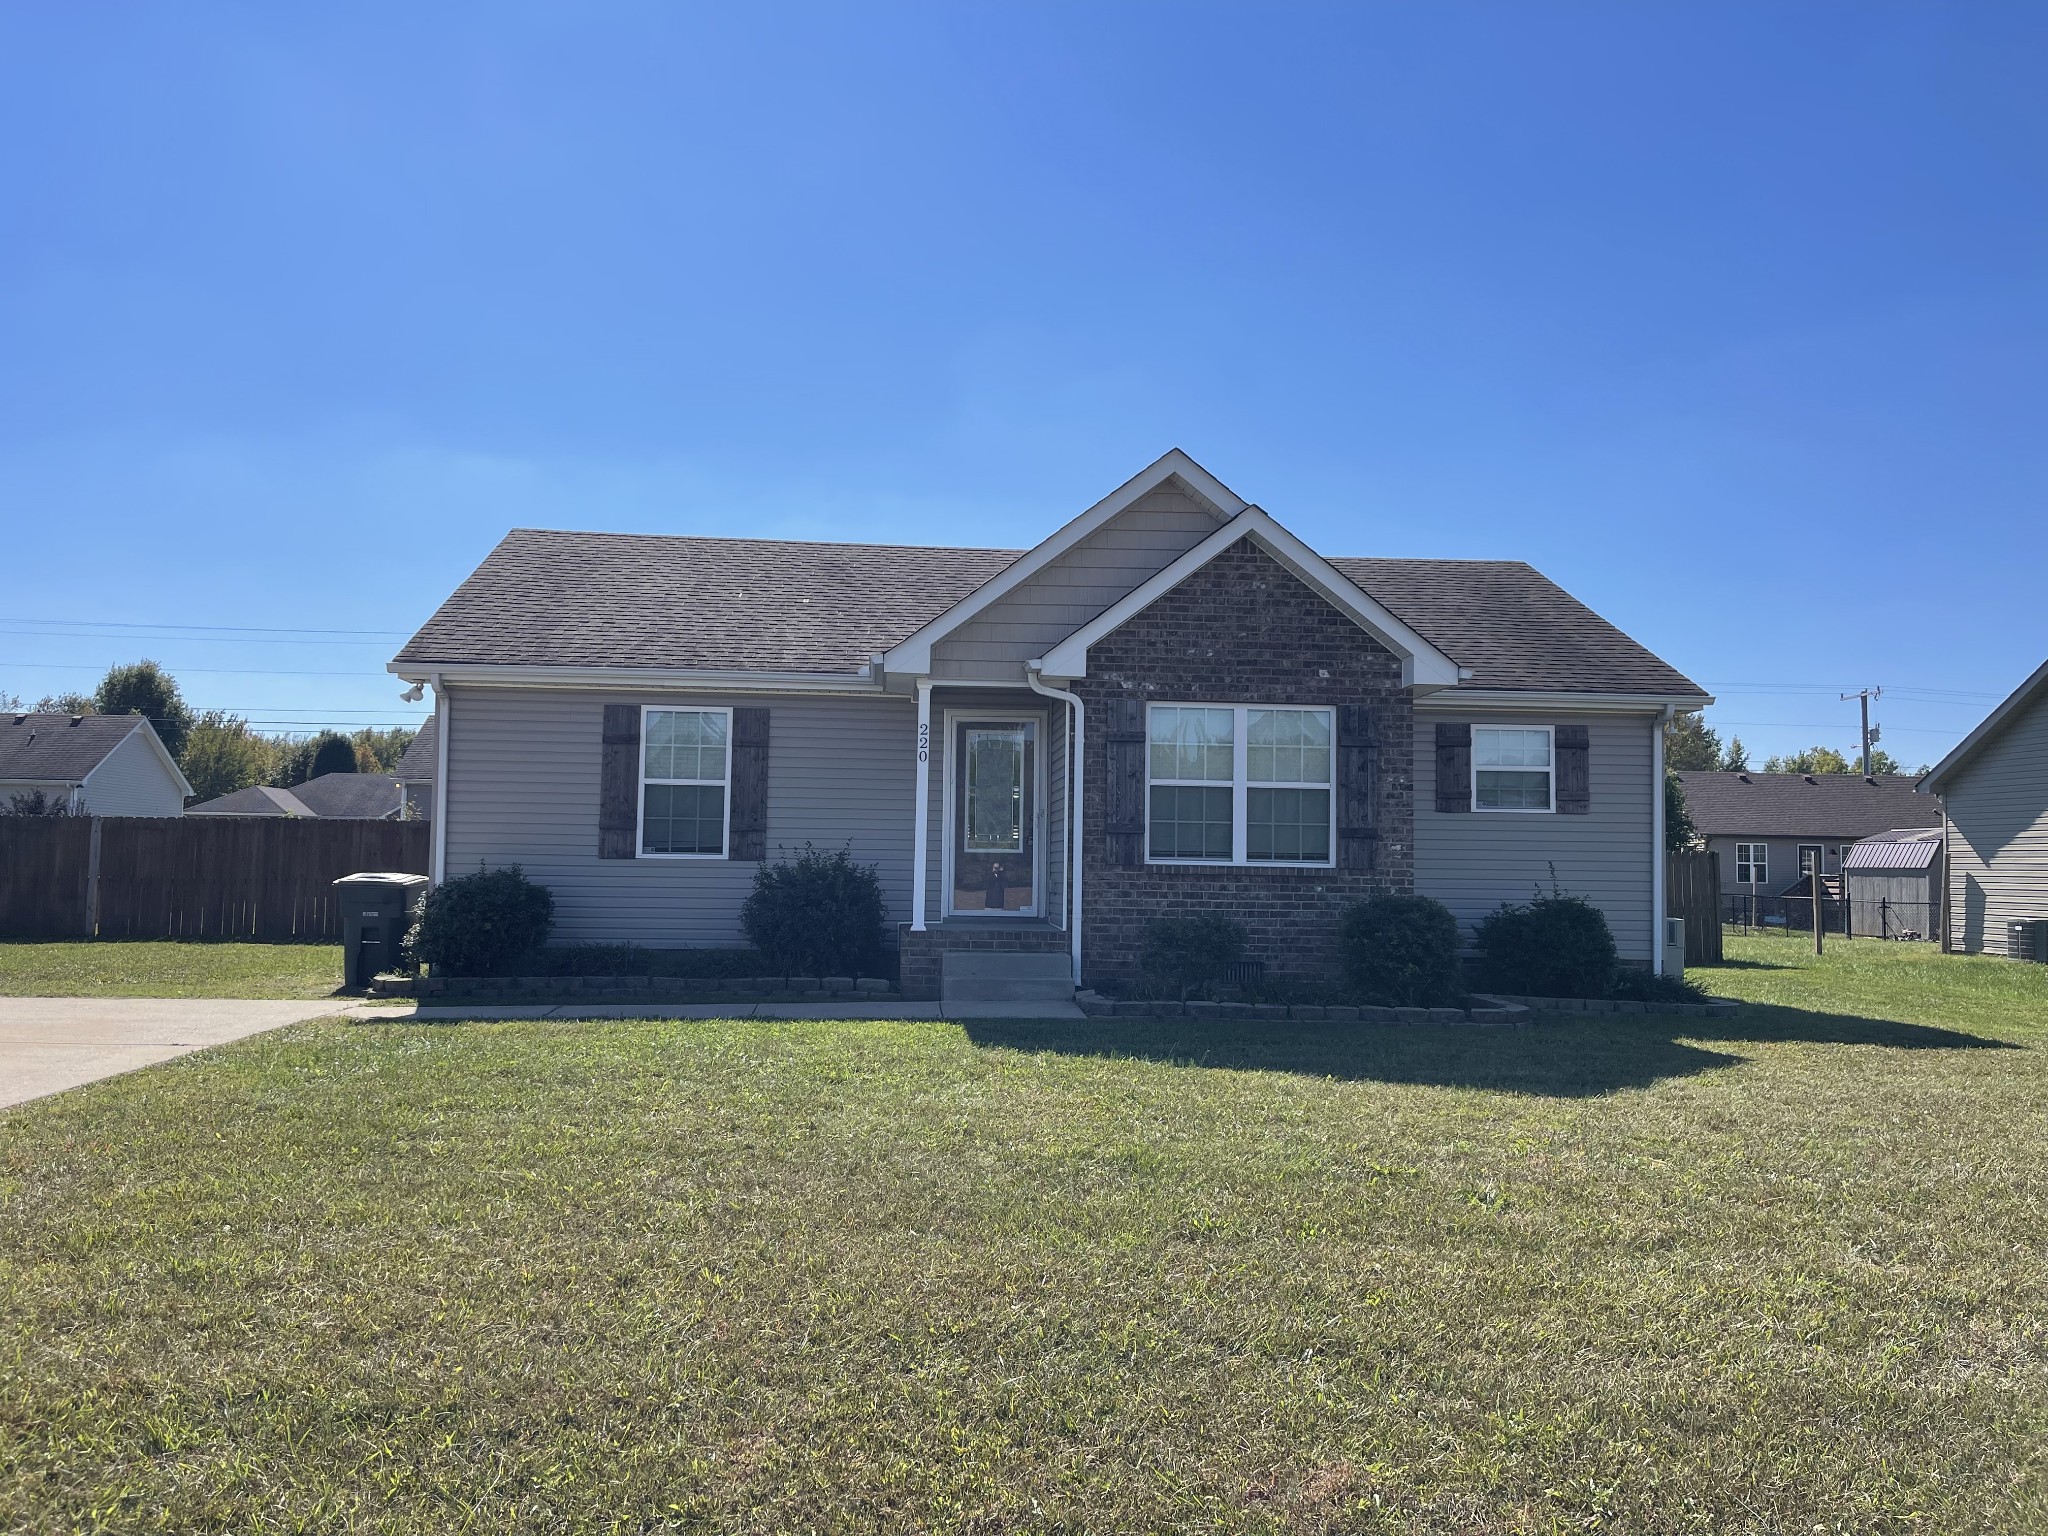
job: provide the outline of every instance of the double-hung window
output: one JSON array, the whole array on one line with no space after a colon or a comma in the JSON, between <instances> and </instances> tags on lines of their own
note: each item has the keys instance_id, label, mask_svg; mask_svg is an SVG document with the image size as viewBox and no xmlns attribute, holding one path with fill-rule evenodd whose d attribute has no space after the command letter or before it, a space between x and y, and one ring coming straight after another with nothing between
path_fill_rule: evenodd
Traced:
<instances>
[{"instance_id":1,"label":"double-hung window","mask_svg":"<svg viewBox=\"0 0 2048 1536\"><path fill-rule=\"evenodd\" d=\"M724 858L728 847L731 713L728 709L675 709L648 707L643 711L641 805L639 850L642 856Z\"/></svg>"},{"instance_id":2,"label":"double-hung window","mask_svg":"<svg viewBox=\"0 0 2048 1536\"><path fill-rule=\"evenodd\" d=\"M1766 883L1768 879L1768 843L1745 843L1737 842L1736 847L1736 880L1737 884L1754 885Z\"/></svg>"},{"instance_id":3,"label":"double-hung window","mask_svg":"<svg viewBox=\"0 0 2048 1536\"><path fill-rule=\"evenodd\" d=\"M1472 807L1479 811L1548 812L1555 810L1553 733L1550 727L1500 727L1475 725L1472 729L1471 759L1473 776Z\"/></svg>"},{"instance_id":4,"label":"double-hung window","mask_svg":"<svg viewBox=\"0 0 2048 1536\"><path fill-rule=\"evenodd\" d=\"M1150 862L1330 865L1333 845L1333 713L1328 709L1287 707L1152 705L1147 720L1147 855Z\"/></svg>"}]
</instances>

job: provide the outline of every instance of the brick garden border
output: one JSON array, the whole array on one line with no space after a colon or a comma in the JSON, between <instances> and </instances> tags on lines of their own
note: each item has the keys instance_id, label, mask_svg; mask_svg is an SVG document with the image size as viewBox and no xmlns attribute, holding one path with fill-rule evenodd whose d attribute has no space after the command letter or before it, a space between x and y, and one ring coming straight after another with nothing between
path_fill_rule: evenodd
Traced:
<instances>
[{"instance_id":1,"label":"brick garden border","mask_svg":"<svg viewBox=\"0 0 2048 1536\"><path fill-rule=\"evenodd\" d=\"M892 983L880 978L811 977L705 978L601 975L574 977L436 977L377 979L369 989L372 997L409 997L424 1002L718 1002L722 1000L812 1002L834 999L893 998L898 991Z\"/></svg>"}]
</instances>

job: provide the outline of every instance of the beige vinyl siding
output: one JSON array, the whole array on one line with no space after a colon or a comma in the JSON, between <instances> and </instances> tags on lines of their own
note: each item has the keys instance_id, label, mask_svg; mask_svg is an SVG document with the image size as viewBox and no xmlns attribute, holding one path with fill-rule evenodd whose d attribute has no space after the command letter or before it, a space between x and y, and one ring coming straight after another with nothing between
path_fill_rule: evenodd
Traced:
<instances>
[{"instance_id":1,"label":"beige vinyl siding","mask_svg":"<svg viewBox=\"0 0 2048 1536\"><path fill-rule=\"evenodd\" d=\"M1026 661L1040 656L1216 530L1218 518L1184 491L1164 486L1144 496L981 613L933 645L934 678L1022 680Z\"/></svg>"},{"instance_id":2,"label":"beige vinyl siding","mask_svg":"<svg viewBox=\"0 0 2048 1536\"><path fill-rule=\"evenodd\" d=\"M1943 798L1948 821L1947 837L1950 946L1968 952L2006 953L2006 924L2015 919L2048 918L2048 694L2042 694L2020 709L1945 786Z\"/></svg>"},{"instance_id":3,"label":"beige vinyl siding","mask_svg":"<svg viewBox=\"0 0 2048 1536\"><path fill-rule=\"evenodd\" d=\"M752 886L756 864L723 860L602 860L597 857L602 711L608 703L768 707L770 711L767 848L771 857L809 841L826 850L848 847L857 861L877 865L891 922L908 920L914 800L915 701L900 697L669 695L603 691L456 688L452 700L447 793L442 796L448 876L515 863L556 894L556 941L625 941L656 947L742 943L737 910Z\"/></svg>"},{"instance_id":4,"label":"beige vinyl siding","mask_svg":"<svg viewBox=\"0 0 2048 1536\"><path fill-rule=\"evenodd\" d=\"M84 778L81 798L92 814L103 816L180 816L185 802L180 787L161 756L139 728L127 736Z\"/></svg>"},{"instance_id":5,"label":"beige vinyl siding","mask_svg":"<svg viewBox=\"0 0 2048 1536\"><path fill-rule=\"evenodd\" d=\"M1524 902L1538 889L1549 891L1553 878L1566 893L1587 897L1606 914L1623 960L1647 962L1651 959L1653 854L1655 806L1652 794L1652 722L1649 716L1542 714L1491 715L1470 708L1418 707L1415 734L1415 890L1448 905L1467 932L1504 901ZM1589 729L1590 814L1442 812L1435 811L1435 725L1440 721L1510 724L1584 723Z\"/></svg>"}]
</instances>

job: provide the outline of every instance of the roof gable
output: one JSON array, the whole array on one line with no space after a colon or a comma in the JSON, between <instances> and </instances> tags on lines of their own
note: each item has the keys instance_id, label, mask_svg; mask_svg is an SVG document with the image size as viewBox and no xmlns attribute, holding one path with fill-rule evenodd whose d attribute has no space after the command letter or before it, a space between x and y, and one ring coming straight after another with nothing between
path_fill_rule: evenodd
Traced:
<instances>
[{"instance_id":1,"label":"roof gable","mask_svg":"<svg viewBox=\"0 0 2048 1536\"><path fill-rule=\"evenodd\" d=\"M1065 679L1086 677L1089 646L1140 612L1241 540L1249 540L1402 660L1404 685L1443 688L1456 686L1461 675L1458 663L1343 575L1259 508L1249 507L1047 652L1041 666L1047 676Z\"/></svg>"},{"instance_id":2,"label":"roof gable","mask_svg":"<svg viewBox=\"0 0 2048 1536\"><path fill-rule=\"evenodd\" d=\"M2048 661L2044 663L2024 681L1949 753L1920 780L1921 787L1938 794L1942 786L1967 767L1987 745L2017 717L2022 714L2039 699L2048 695Z\"/></svg>"},{"instance_id":3,"label":"roof gable","mask_svg":"<svg viewBox=\"0 0 2048 1536\"><path fill-rule=\"evenodd\" d=\"M141 732L169 778L188 796L192 789L146 718L137 714L91 714L80 716L29 713L0 715L0 779L79 785L131 736Z\"/></svg>"}]
</instances>

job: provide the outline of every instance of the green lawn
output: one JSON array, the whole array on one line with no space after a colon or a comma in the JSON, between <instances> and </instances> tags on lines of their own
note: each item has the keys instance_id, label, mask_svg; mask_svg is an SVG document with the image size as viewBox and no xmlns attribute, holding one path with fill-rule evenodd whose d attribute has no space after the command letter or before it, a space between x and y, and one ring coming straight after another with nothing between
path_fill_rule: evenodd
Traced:
<instances>
[{"instance_id":1,"label":"green lawn","mask_svg":"<svg viewBox=\"0 0 2048 1536\"><path fill-rule=\"evenodd\" d=\"M0 1114L0 1528L36 1531L1062 1531L2039 1533L2048 1509L2048 971L1859 942L1814 965L1793 940L1749 939L1709 985L1772 1003L1720 1020L1589 1019L1517 1032L1095 1020L1077 1024L307 1024Z\"/></svg>"},{"instance_id":2,"label":"green lawn","mask_svg":"<svg viewBox=\"0 0 2048 1536\"><path fill-rule=\"evenodd\" d=\"M313 999L336 993L342 982L342 953L340 945L146 941L59 942L0 942L0 996L91 996Z\"/></svg>"}]
</instances>

